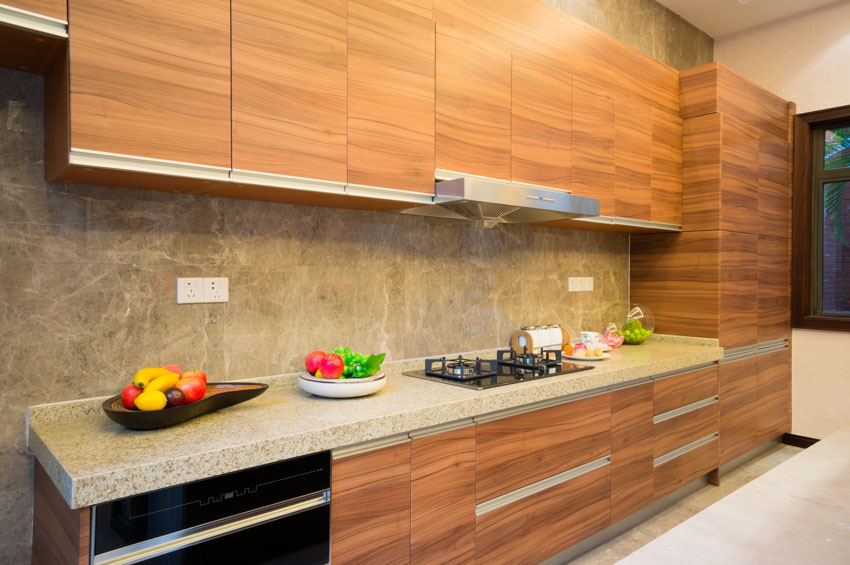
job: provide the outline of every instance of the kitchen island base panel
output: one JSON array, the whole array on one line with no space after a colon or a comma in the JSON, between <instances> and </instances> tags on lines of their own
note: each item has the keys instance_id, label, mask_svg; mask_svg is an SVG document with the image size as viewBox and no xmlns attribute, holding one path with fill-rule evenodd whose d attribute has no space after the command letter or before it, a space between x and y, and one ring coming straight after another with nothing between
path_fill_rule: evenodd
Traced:
<instances>
[{"instance_id":1,"label":"kitchen island base panel","mask_svg":"<svg viewBox=\"0 0 850 565\"><path fill-rule=\"evenodd\" d=\"M32 565L81 565L89 563L90 533L90 508L71 509L55 486L40 463L36 460L34 466L34 489Z\"/></svg>"}]
</instances>

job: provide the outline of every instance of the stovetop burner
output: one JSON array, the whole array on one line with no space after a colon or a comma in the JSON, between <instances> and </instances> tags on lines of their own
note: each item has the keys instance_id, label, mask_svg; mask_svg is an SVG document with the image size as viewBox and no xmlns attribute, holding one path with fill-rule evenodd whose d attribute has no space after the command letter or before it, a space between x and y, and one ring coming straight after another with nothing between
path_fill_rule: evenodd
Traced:
<instances>
[{"instance_id":1,"label":"stovetop burner","mask_svg":"<svg viewBox=\"0 0 850 565\"><path fill-rule=\"evenodd\" d=\"M448 360L444 357L437 359L427 359L425 363L425 373L430 376L459 380L466 380L496 375L497 362L491 360L482 360L476 357L475 361L465 359L460 354L456 359Z\"/></svg>"}]
</instances>

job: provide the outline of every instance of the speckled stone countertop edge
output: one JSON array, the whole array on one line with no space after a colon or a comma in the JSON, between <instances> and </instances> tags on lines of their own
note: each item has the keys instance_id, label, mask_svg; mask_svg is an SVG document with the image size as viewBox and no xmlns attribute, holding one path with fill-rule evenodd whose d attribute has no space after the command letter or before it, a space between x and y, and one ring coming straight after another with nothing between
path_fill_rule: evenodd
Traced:
<instances>
[{"instance_id":1,"label":"speckled stone countertop edge","mask_svg":"<svg viewBox=\"0 0 850 565\"><path fill-rule=\"evenodd\" d=\"M102 418L101 403L106 397L30 407L29 446L70 506L78 508L137 494L320 451L337 448L544 401L565 398L590 391L601 392L634 381L719 360L724 355L714 339L652 336L653 341L681 345L697 345L706 347L670 358L623 367L596 365L603 370L578 373L568 378L558 377L481 391L452 388L472 394L437 405L424 405L396 413L389 413L374 417L364 416L353 421L256 440L249 439L240 445L136 464L126 464L91 474L70 473L50 449L38 432L39 425L77 418ZM298 390L297 373L241 380L268 383L273 388ZM400 375L404 371L421 368L421 359L386 362L384 371L391 375ZM485 355L493 351L470 352L466 355ZM625 351L641 352L639 348L629 347Z\"/></svg>"}]
</instances>

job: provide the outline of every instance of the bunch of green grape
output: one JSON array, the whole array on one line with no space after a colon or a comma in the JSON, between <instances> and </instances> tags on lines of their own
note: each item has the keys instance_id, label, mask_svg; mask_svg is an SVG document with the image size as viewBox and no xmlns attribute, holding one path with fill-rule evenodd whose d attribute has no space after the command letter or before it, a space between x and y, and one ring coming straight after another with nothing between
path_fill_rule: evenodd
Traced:
<instances>
[{"instance_id":1,"label":"bunch of green grape","mask_svg":"<svg viewBox=\"0 0 850 565\"><path fill-rule=\"evenodd\" d=\"M380 365L384 358L384 353L379 356L373 355L366 355L350 351L350 348L339 346L331 352L337 354L343 359L344 369L341 378L362 378L371 376L380 370Z\"/></svg>"},{"instance_id":2,"label":"bunch of green grape","mask_svg":"<svg viewBox=\"0 0 850 565\"><path fill-rule=\"evenodd\" d=\"M650 330L644 329L640 320L635 318L628 317L622 327L618 332L618 335L624 336L624 343L629 344L639 344L646 340L652 333Z\"/></svg>"}]
</instances>

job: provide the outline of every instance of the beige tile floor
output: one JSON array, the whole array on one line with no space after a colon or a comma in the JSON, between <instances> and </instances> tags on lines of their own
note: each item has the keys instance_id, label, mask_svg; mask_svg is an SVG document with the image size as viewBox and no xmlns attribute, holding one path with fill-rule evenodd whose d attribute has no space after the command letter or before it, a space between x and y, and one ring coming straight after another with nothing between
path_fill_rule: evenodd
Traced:
<instances>
[{"instance_id":1,"label":"beige tile floor","mask_svg":"<svg viewBox=\"0 0 850 565\"><path fill-rule=\"evenodd\" d=\"M784 445L779 445L773 449L742 465L722 477L719 486L706 486L658 514L611 540L569 562L572 565L608 565L613 564L697 513L754 479L800 452L803 449Z\"/></svg>"}]
</instances>

